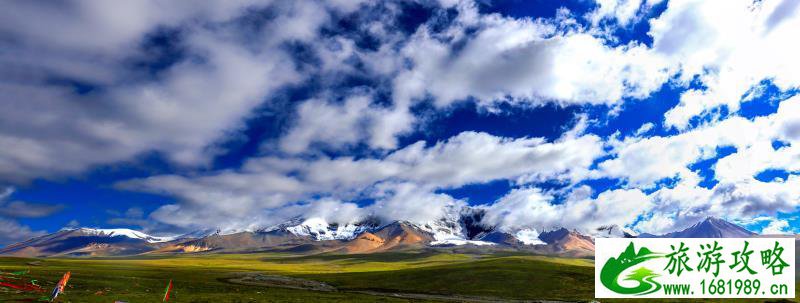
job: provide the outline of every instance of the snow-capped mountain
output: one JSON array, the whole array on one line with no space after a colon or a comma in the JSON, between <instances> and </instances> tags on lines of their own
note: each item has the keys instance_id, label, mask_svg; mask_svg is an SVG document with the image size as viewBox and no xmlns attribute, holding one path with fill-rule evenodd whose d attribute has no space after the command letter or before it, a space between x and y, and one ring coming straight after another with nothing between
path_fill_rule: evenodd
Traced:
<instances>
[{"instance_id":1,"label":"snow-capped mountain","mask_svg":"<svg viewBox=\"0 0 800 303\"><path fill-rule=\"evenodd\" d=\"M594 249L594 237L636 237L633 232L616 225L600 226L589 235L582 234L576 230L557 228L541 231L531 228L514 229L496 228L482 222L484 210L479 208L453 206L448 208L441 218L427 222L385 221L372 217L345 224L332 223L318 217L303 218L297 217L265 229L229 232L225 233L216 228L200 230L178 236L155 236L129 229L71 228L11 245L0 250L0 254L27 256L93 256L126 255L148 253L190 253L218 251L222 252L289 251L298 253L327 252L365 253L413 247L441 247L466 246L470 249L516 249L538 253L574 256L590 256ZM718 218L710 217L686 229L659 236L643 233L637 237L749 237L755 234L741 227Z\"/></svg>"},{"instance_id":2,"label":"snow-capped mountain","mask_svg":"<svg viewBox=\"0 0 800 303\"><path fill-rule=\"evenodd\" d=\"M109 229L87 228L83 227L81 228L71 229L73 230L77 230L87 235L105 237L103 236L112 237L127 237L133 239L138 239L143 240L149 243L157 243L166 242L174 240L178 238L178 236L173 236L161 237L153 236L137 231L129 229L121 228L113 229ZM66 230L71 230L69 229L63 229Z\"/></svg>"},{"instance_id":3,"label":"snow-capped mountain","mask_svg":"<svg viewBox=\"0 0 800 303\"><path fill-rule=\"evenodd\" d=\"M429 233L433 236L434 240L430 245L494 245L495 243L480 240L469 235L470 230L474 230L475 218L480 216L475 214L475 209L468 207L460 207L453 205L449 205L445 210L445 214L440 218L431 222L419 223L409 223Z\"/></svg>"},{"instance_id":4,"label":"snow-capped mountain","mask_svg":"<svg viewBox=\"0 0 800 303\"><path fill-rule=\"evenodd\" d=\"M713 217L707 217L706 219L684 230L665 234L660 237L669 238L741 238L752 237L756 234L742 227L719 218Z\"/></svg>"},{"instance_id":5,"label":"snow-capped mountain","mask_svg":"<svg viewBox=\"0 0 800 303\"><path fill-rule=\"evenodd\" d=\"M391 224L400 223L404 226L408 226L425 234L432 239L430 245L491 245L496 244L481 240L476 236L490 230L479 226L479 221L482 216L482 210L454 205L449 205L441 218L427 222L393 221L384 222L375 217L368 217L358 221L344 224L327 222L325 219L317 217L308 218L296 217L276 225L256 231L262 233L286 232L299 237L305 237L314 241L323 241L336 240L347 241L355 239L360 235L367 232L375 232Z\"/></svg>"},{"instance_id":6,"label":"snow-capped mountain","mask_svg":"<svg viewBox=\"0 0 800 303\"><path fill-rule=\"evenodd\" d=\"M130 255L144 253L171 241L174 237L156 237L140 232L128 229L70 228L11 245L0 249L0 254L37 257L42 256L98 256L121 255Z\"/></svg>"},{"instance_id":7,"label":"snow-capped mountain","mask_svg":"<svg viewBox=\"0 0 800 303\"><path fill-rule=\"evenodd\" d=\"M501 245L509 246L542 245L548 244L539 238L539 232L531 228L508 231L496 231L493 227L484 225L481 221L485 212L483 209L464 206L451 205L446 207L443 216L438 219L426 222L399 221L403 226L408 226L428 235L432 240L428 244L432 246L450 246L473 245L478 246ZM360 222L346 224L342 225L328 222L321 218L302 218L298 217L260 231L265 232L284 231L296 236L307 237L315 241L336 240L351 240L366 232L373 232L398 221L382 222L376 218L369 218Z\"/></svg>"},{"instance_id":8,"label":"snow-capped mountain","mask_svg":"<svg viewBox=\"0 0 800 303\"><path fill-rule=\"evenodd\" d=\"M311 218L303 220L298 224L291 226L285 223L277 228L271 228L264 231L269 231L276 230L281 228L298 236L308 236L318 241L329 240L349 240L353 239L362 233L376 227L374 223L370 220L359 222L343 224L329 223L324 218Z\"/></svg>"}]
</instances>

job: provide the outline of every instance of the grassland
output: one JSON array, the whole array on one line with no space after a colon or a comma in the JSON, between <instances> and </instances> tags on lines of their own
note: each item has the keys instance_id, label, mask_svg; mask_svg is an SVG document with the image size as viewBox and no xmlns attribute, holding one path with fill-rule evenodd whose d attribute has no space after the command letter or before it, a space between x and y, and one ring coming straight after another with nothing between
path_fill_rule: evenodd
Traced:
<instances>
[{"instance_id":1,"label":"grassland","mask_svg":"<svg viewBox=\"0 0 800 303\"><path fill-rule=\"evenodd\" d=\"M408 300L386 298L354 293L334 292L320 292L230 284L224 279L236 273L255 271L288 275L302 273L324 273L366 270L388 270L409 268L456 261L459 257L443 256L433 256L402 262L383 262L371 261L353 265L349 260L329 261L320 260L296 261L290 256L267 254L250 254L246 255L213 255L161 258L113 259L42 259L0 258L0 270L7 271L31 270L28 275L49 291L65 271L72 271L72 276L65 294L59 302L111 302L118 300L133 302L159 302L168 281L173 279L173 302L386 302L407 302ZM10 302L41 297L46 294L18 293L0 291L0 300Z\"/></svg>"},{"instance_id":2,"label":"grassland","mask_svg":"<svg viewBox=\"0 0 800 303\"><path fill-rule=\"evenodd\" d=\"M298 256L283 254L244 254L188 255L173 257L82 259L40 259L0 258L0 272L30 270L27 276L36 280L49 291L64 272L72 271L72 279L60 302L112 302L116 300L131 302L160 302L165 286L170 279L174 280L173 302L414 302L437 301L450 297L467 301L484 299L527 300L541 299L575 301L591 301L593 296L593 264L591 260L558 258L524 255L474 255L427 252L399 252L362 255L330 255ZM260 273L323 282L334 287L338 291L316 291L259 285L231 284L230 278L243 273ZM29 302L44 295L0 290L0 301L15 302ZM403 296L406 294L421 294L416 296ZM401 296L389 296L391 292Z\"/></svg>"}]
</instances>

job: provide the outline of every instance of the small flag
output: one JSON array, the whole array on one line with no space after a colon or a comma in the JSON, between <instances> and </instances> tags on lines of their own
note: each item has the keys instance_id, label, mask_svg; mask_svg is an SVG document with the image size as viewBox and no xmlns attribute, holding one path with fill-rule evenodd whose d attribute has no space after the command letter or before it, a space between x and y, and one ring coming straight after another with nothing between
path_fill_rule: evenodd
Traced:
<instances>
[{"instance_id":1,"label":"small flag","mask_svg":"<svg viewBox=\"0 0 800 303\"><path fill-rule=\"evenodd\" d=\"M71 273L67 272L58 283L54 289L51 295L50 302L52 302L56 299L59 294L64 292L64 289L70 277Z\"/></svg>"},{"instance_id":2,"label":"small flag","mask_svg":"<svg viewBox=\"0 0 800 303\"><path fill-rule=\"evenodd\" d=\"M172 280L170 280L165 290L164 299L163 297L163 302L167 302L169 299L170 292L172 288Z\"/></svg>"}]
</instances>

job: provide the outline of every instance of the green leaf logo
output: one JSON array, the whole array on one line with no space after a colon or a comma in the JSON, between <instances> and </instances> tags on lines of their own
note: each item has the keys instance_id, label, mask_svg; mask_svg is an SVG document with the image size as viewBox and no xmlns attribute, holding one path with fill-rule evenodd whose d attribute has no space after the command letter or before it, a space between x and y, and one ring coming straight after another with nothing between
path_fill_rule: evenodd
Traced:
<instances>
[{"instance_id":1,"label":"green leaf logo","mask_svg":"<svg viewBox=\"0 0 800 303\"><path fill-rule=\"evenodd\" d=\"M639 284L633 287L624 287L619 284L619 276L626 270L648 260L664 257L664 254L652 252L647 247L642 247L637 254L632 241L627 248L616 258L609 258L601 269L600 278L603 285L616 293L630 295L646 295L657 291L661 288L661 284L654 280L660 275L645 267L641 267L635 270L623 279L625 280L635 281Z\"/></svg>"}]
</instances>

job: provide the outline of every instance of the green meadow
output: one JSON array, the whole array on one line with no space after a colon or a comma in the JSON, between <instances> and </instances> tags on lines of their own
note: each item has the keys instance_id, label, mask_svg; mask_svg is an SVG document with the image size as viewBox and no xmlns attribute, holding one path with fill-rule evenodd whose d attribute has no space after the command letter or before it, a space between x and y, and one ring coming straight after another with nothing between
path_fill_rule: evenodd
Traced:
<instances>
[{"instance_id":1,"label":"green meadow","mask_svg":"<svg viewBox=\"0 0 800 303\"><path fill-rule=\"evenodd\" d=\"M299 256L284 254L218 254L136 258L52 259L0 258L0 271L7 272L29 270L24 279L35 279L46 289L47 293L29 293L0 288L0 302L34 302L49 292L64 272L71 271L72 275L65 293L59 297L59 302L160 302L166 285L171 278L174 285L170 302L439 302L446 301L485 302L539 300L552 300L586 302L593 300L593 261L585 259L570 259L528 255L500 254L481 255L427 252L396 252L361 255L325 255ZM318 284L332 289L314 290L309 286ZM256 277L243 283L239 277Z\"/></svg>"}]
</instances>

